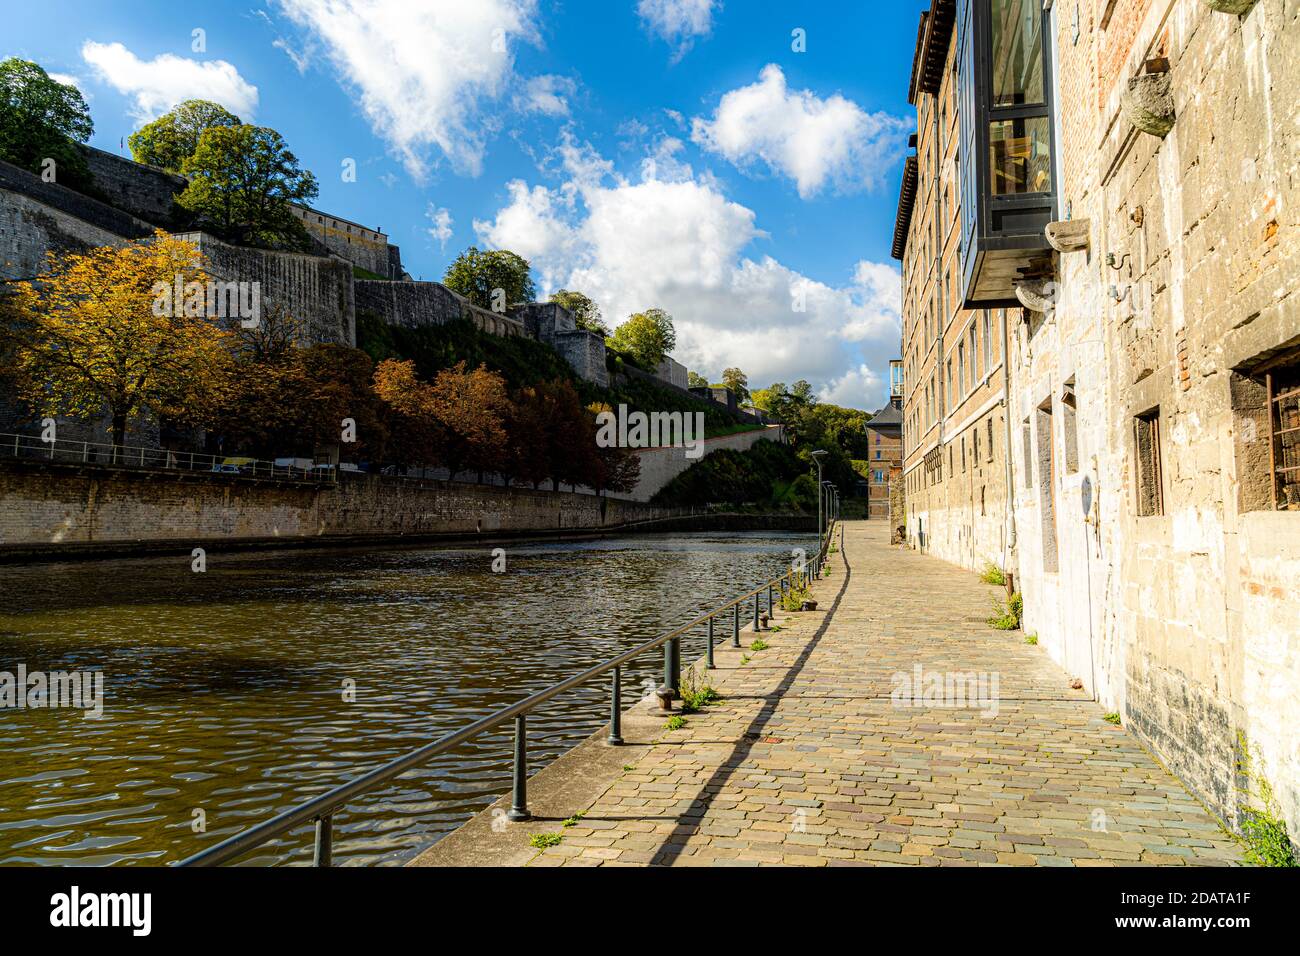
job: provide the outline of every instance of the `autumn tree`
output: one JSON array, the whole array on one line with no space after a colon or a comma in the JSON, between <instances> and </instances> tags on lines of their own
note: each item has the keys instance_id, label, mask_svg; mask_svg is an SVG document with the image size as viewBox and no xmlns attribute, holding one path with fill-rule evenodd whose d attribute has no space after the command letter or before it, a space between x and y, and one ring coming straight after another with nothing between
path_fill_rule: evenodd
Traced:
<instances>
[{"instance_id":1,"label":"autumn tree","mask_svg":"<svg viewBox=\"0 0 1300 956\"><path fill-rule=\"evenodd\" d=\"M604 321L598 305L582 292L560 289L551 295L549 301L560 305L573 315L578 328L590 331L607 338L611 334Z\"/></svg>"},{"instance_id":2,"label":"autumn tree","mask_svg":"<svg viewBox=\"0 0 1300 956\"><path fill-rule=\"evenodd\" d=\"M612 445L604 446L596 442L594 433L592 439L593 453L591 457L593 465L590 480L586 483L600 495L610 491L617 493L630 493L636 488L640 477L640 457L633 449ZM587 410L594 422L600 414L613 412L608 404L596 403L589 406Z\"/></svg>"},{"instance_id":3,"label":"autumn tree","mask_svg":"<svg viewBox=\"0 0 1300 956\"><path fill-rule=\"evenodd\" d=\"M298 161L278 132L261 126L239 125L211 127L203 131L193 154L183 163L183 171L191 178L188 187L177 198L177 204L209 223L219 234L238 243L271 247L306 248L310 242L304 225L293 212L291 204L312 201L319 192L314 174L299 167Z\"/></svg>"},{"instance_id":4,"label":"autumn tree","mask_svg":"<svg viewBox=\"0 0 1300 956\"><path fill-rule=\"evenodd\" d=\"M653 308L632 315L616 329L610 340L611 348L630 356L640 365L649 370L654 370L675 347L676 339L672 316L662 309Z\"/></svg>"},{"instance_id":5,"label":"autumn tree","mask_svg":"<svg viewBox=\"0 0 1300 956\"><path fill-rule=\"evenodd\" d=\"M138 130L128 138L128 144L135 162L153 165L177 173L184 171L185 164L196 152L203 134L208 130L219 127L233 127L241 125L239 117L218 104L207 100L191 99L181 103L167 113Z\"/></svg>"},{"instance_id":6,"label":"autumn tree","mask_svg":"<svg viewBox=\"0 0 1300 956\"><path fill-rule=\"evenodd\" d=\"M12 320L5 325L22 394L40 413L93 419L107 411L114 445L123 445L129 423L147 412L197 424L209 418L227 382L231 359L230 333L202 315L187 315L185 309L159 308L158 287L173 287L175 282L207 284L196 246L158 231L152 239L60 257L50 254L46 270L32 282L19 283L10 302Z\"/></svg>"},{"instance_id":7,"label":"autumn tree","mask_svg":"<svg viewBox=\"0 0 1300 956\"><path fill-rule=\"evenodd\" d=\"M496 471L501 462L506 438L505 424L510 403L504 379L484 366L469 370L464 362L440 371L431 383L421 382L416 376L414 362L388 359L379 364L374 376L374 390L384 402L417 427L428 429L432 436L434 458L454 475L467 470L481 472Z\"/></svg>"},{"instance_id":8,"label":"autumn tree","mask_svg":"<svg viewBox=\"0 0 1300 956\"><path fill-rule=\"evenodd\" d=\"M732 367L723 371L722 383L725 388L736 396L737 401L741 403L749 402L751 396L748 387L748 379L741 369Z\"/></svg>"},{"instance_id":9,"label":"autumn tree","mask_svg":"<svg viewBox=\"0 0 1300 956\"><path fill-rule=\"evenodd\" d=\"M47 171L47 160L53 160L54 181L74 189L85 190L92 182L84 154L79 145L88 141L94 129L87 104L77 87L55 81L37 63L13 57L0 61L0 159L39 175Z\"/></svg>"},{"instance_id":10,"label":"autumn tree","mask_svg":"<svg viewBox=\"0 0 1300 956\"><path fill-rule=\"evenodd\" d=\"M494 292L499 289L504 294L497 296L496 304L505 307L513 304L534 301L536 294L529 261L508 250L492 250L482 251L472 245L450 264L443 278L443 285L482 308L492 310L494 306Z\"/></svg>"}]
</instances>

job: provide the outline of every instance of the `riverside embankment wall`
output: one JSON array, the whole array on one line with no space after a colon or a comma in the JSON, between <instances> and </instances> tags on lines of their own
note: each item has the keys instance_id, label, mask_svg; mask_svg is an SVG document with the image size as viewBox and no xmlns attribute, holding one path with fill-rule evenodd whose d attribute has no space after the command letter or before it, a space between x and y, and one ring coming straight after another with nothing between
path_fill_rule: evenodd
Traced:
<instances>
[{"instance_id":1,"label":"riverside embankment wall","mask_svg":"<svg viewBox=\"0 0 1300 956\"><path fill-rule=\"evenodd\" d=\"M585 494L542 492L449 482L345 475L336 485L315 485L197 473L180 476L101 467L89 468L0 464L0 560L22 560L51 556L218 547L344 542L530 535L581 535L631 529L650 521L654 530L814 529L803 516L697 515Z\"/></svg>"}]
</instances>

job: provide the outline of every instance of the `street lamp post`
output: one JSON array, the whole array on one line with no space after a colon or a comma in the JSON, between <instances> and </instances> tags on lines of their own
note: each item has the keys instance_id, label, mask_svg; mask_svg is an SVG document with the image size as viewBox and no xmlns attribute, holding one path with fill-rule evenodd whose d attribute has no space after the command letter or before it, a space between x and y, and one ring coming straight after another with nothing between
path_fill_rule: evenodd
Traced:
<instances>
[{"instance_id":1,"label":"street lamp post","mask_svg":"<svg viewBox=\"0 0 1300 956\"><path fill-rule=\"evenodd\" d=\"M818 556L820 556L823 540L823 503L824 491L822 477L822 465L821 458L827 455L827 451L822 449L811 451L811 456L818 469L818 521L817 525L818 537Z\"/></svg>"}]
</instances>

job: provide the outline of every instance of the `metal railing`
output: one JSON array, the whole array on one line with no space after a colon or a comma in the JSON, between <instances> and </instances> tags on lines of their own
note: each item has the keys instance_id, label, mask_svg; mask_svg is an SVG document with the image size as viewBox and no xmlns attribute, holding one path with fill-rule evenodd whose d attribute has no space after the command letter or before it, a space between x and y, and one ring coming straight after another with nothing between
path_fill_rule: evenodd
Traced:
<instances>
[{"instance_id":1,"label":"metal railing","mask_svg":"<svg viewBox=\"0 0 1300 956\"><path fill-rule=\"evenodd\" d=\"M756 632L761 631L763 595L765 591L769 620L777 593L784 597L788 586L820 577L833 534L836 517L831 517L821 545L802 570L794 568L676 629L533 694L275 816L177 863L181 866L219 866L310 822L315 824L313 866L330 866L333 854L333 817L354 800L379 788L401 775L508 721L514 720L514 740L511 806L506 818L516 822L531 819L527 805L528 756L527 715L540 705L606 674L611 674L609 736L610 745L622 745L621 726L622 667L643 654L663 647L665 685L675 694L679 687L681 663L680 641L693 630L707 624L706 670L714 667L715 621L730 612L731 647L740 648L742 606L753 600L753 624Z\"/></svg>"},{"instance_id":2,"label":"metal railing","mask_svg":"<svg viewBox=\"0 0 1300 956\"><path fill-rule=\"evenodd\" d=\"M47 461L64 464L80 464L144 470L220 474L333 484L337 477L337 467L331 464L319 464L308 467L240 456L218 455L136 446L58 439L48 441L36 436L0 433L0 457L31 461Z\"/></svg>"}]
</instances>

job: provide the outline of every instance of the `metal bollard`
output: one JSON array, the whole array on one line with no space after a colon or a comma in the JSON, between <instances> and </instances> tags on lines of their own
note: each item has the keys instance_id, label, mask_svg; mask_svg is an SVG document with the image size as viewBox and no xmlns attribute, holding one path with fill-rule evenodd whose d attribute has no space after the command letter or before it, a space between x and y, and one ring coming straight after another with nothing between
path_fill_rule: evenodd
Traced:
<instances>
[{"instance_id":1,"label":"metal bollard","mask_svg":"<svg viewBox=\"0 0 1300 956\"><path fill-rule=\"evenodd\" d=\"M714 669L715 665L714 654L714 618L710 617L707 623L706 667L706 669Z\"/></svg>"},{"instance_id":2,"label":"metal bollard","mask_svg":"<svg viewBox=\"0 0 1300 956\"><path fill-rule=\"evenodd\" d=\"M332 863L332 816L326 815L316 819L314 854L314 866L321 867L330 867Z\"/></svg>"},{"instance_id":3,"label":"metal bollard","mask_svg":"<svg viewBox=\"0 0 1300 956\"><path fill-rule=\"evenodd\" d=\"M620 745L624 743L621 733L621 668L616 666L613 671L611 690L611 705L610 730L607 743L611 745Z\"/></svg>"},{"instance_id":4,"label":"metal bollard","mask_svg":"<svg viewBox=\"0 0 1300 956\"><path fill-rule=\"evenodd\" d=\"M755 634L761 632L760 606L761 602L759 591L754 594L754 615L753 622Z\"/></svg>"},{"instance_id":5,"label":"metal bollard","mask_svg":"<svg viewBox=\"0 0 1300 956\"><path fill-rule=\"evenodd\" d=\"M515 747L513 771L512 805L506 816L510 821L517 822L532 819L527 807L527 757L526 734L526 715L520 715L515 718Z\"/></svg>"},{"instance_id":6,"label":"metal bollard","mask_svg":"<svg viewBox=\"0 0 1300 956\"><path fill-rule=\"evenodd\" d=\"M732 645L735 649L740 647L740 616L739 603L737 602L733 607L733 622Z\"/></svg>"}]
</instances>

